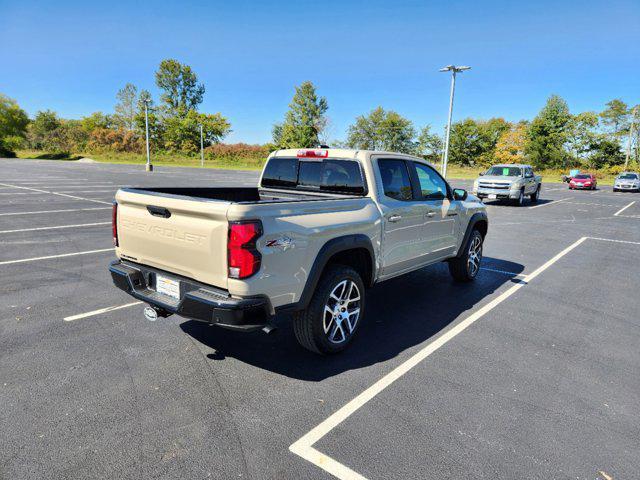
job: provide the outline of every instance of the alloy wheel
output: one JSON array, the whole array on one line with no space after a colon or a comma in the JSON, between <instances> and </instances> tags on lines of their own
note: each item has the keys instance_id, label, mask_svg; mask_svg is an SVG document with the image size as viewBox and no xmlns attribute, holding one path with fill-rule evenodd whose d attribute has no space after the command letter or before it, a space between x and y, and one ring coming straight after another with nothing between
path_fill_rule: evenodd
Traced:
<instances>
[{"instance_id":1,"label":"alloy wheel","mask_svg":"<svg viewBox=\"0 0 640 480\"><path fill-rule=\"evenodd\" d=\"M360 313L361 297L360 292L356 283L349 279L341 281L335 286L330 294L324 309L323 320L323 328L329 342L336 344L342 343L348 340L352 335L356 328Z\"/></svg>"},{"instance_id":2,"label":"alloy wheel","mask_svg":"<svg viewBox=\"0 0 640 480\"><path fill-rule=\"evenodd\" d=\"M469 247L467 258L467 266L468 272L471 277L475 277L479 270L482 257L482 237L479 235L475 235L472 240Z\"/></svg>"}]
</instances>

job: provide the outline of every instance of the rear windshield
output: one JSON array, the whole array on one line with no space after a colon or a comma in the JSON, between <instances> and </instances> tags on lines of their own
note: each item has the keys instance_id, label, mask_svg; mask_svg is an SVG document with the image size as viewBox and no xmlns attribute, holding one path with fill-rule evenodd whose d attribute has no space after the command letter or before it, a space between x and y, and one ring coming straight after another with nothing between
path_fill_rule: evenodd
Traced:
<instances>
[{"instance_id":1,"label":"rear windshield","mask_svg":"<svg viewBox=\"0 0 640 480\"><path fill-rule=\"evenodd\" d=\"M590 175L586 174L580 174L573 177L576 179L590 179L591 177Z\"/></svg>"},{"instance_id":2,"label":"rear windshield","mask_svg":"<svg viewBox=\"0 0 640 480\"><path fill-rule=\"evenodd\" d=\"M272 158L268 162L262 177L262 187L290 188L304 190L312 190L341 193L358 194L366 193L364 182L358 161L333 159L311 160L292 158Z\"/></svg>"},{"instance_id":3,"label":"rear windshield","mask_svg":"<svg viewBox=\"0 0 640 480\"><path fill-rule=\"evenodd\" d=\"M486 175L493 176L505 176L510 177L521 176L522 172L520 167L502 167L494 166L489 169L486 173Z\"/></svg>"}]
</instances>

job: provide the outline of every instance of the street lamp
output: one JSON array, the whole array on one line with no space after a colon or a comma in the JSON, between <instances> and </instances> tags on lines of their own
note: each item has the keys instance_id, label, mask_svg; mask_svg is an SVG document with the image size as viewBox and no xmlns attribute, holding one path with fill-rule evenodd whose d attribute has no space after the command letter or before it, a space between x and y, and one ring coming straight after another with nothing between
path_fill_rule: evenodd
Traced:
<instances>
[{"instance_id":1,"label":"street lamp","mask_svg":"<svg viewBox=\"0 0 640 480\"><path fill-rule=\"evenodd\" d=\"M634 129L634 123L636 115L638 110L638 106L635 106L632 111L631 122L629 130L629 134L628 139L625 160L625 170L627 169L631 151L631 146Z\"/></svg>"},{"instance_id":2,"label":"street lamp","mask_svg":"<svg viewBox=\"0 0 640 480\"><path fill-rule=\"evenodd\" d=\"M204 167L204 158L203 139L203 126L201 123L199 126L200 131L200 135L201 157L201 167Z\"/></svg>"},{"instance_id":3,"label":"street lamp","mask_svg":"<svg viewBox=\"0 0 640 480\"><path fill-rule=\"evenodd\" d=\"M442 174L446 179L447 170L449 146L451 125L454 96L456 73L471 69L471 67L467 66L459 66L449 65L438 70L441 72L452 72L450 96L450 100L448 118L445 140L444 153L442 167Z\"/></svg>"},{"instance_id":4,"label":"street lamp","mask_svg":"<svg viewBox=\"0 0 640 480\"><path fill-rule=\"evenodd\" d=\"M146 167L146 171L150 172L153 171L153 166L151 163L150 156L149 135L148 112L148 106L150 102L150 99L144 99L143 103L145 107L145 122L146 144L146 152L147 158Z\"/></svg>"}]
</instances>

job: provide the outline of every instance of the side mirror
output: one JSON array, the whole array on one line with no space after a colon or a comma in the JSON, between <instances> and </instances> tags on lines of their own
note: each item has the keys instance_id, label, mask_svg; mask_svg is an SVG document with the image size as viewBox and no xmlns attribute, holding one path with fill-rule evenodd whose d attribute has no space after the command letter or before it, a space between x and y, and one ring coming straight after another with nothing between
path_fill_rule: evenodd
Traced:
<instances>
[{"instance_id":1,"label":"side mirror","mask_svg":"<svg viewBox=\"0 0 640 480\"><path fill-rule=\"evenodd\" d=\"M462 189L455 189L454 188L453 193L454 200L462 201L466 200L468 196L468 192L466 190Z\"/></svg>"},{"instance_id":2,"label":"side mirror","mask_svg":"<svg viewBox=\"0 0 640 480\"><path fill-rule=\"evenodd\" d=\"M480 173L479 171L479 176L483 176L485 173L481 171Z\"/></svg>"}]
</instances>

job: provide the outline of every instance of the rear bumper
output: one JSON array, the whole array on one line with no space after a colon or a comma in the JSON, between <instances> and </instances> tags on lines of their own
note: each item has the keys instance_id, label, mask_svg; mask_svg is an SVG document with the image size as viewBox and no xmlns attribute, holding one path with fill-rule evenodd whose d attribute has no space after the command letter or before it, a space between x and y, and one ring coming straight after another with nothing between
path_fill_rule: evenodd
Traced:
<instances>
[{"instance_id":1,"label":"rear bumper","mask_svg":"<svg viewBox=\"0 0 640 480\"><path fill-rule=\"evenodd\" d=\"M266 325L270 317L270 308L267 297L243 298L233 298L225 291L143 265L118 260L111 263L109 268L113 281L116 286L130 295L162 311L230 329L248 331L260 329ZM156 292L154 288L155 282L155 277L158 273L176 280L180 281L180 299L175 298Z\"/></svg>"}]
</instances>

